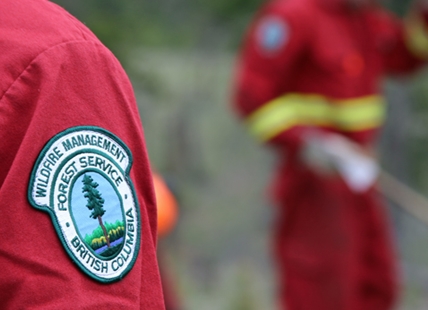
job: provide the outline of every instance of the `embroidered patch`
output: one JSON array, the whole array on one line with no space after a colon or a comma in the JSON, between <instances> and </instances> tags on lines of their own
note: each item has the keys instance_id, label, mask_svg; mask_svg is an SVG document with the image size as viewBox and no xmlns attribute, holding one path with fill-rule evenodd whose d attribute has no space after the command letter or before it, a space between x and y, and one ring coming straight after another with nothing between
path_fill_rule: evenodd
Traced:
<instances>
[{"instance_id":1,"label":"embroidered patch","mask_svg":"<svg viewBox=\"0 0 428 310\"><path fill-rule=\"evenodd\" d=\"M101 282L111 282L119 280L132 268L138 255L140 240L140 227L139 206L129 174L132 163L132 156L130 150L118 137L100 127L73 127L53 137L42 150L32 171L28 193L29 201L35 208L48 212L51 216L55 228L65 249L72 259L87 275Z\"/></svg>"},{"instance_id":2,"label":"embroidered patch","mask_svg":"<svg viewBox=\"0 0 428 310\"><path fill-rule=\"evenodd\" d=\"M273 53L279 50L284 47L287 42L289 35L289 28L287 24L281 19L277 17L272 16L268 16L261 20L258 26L257 33L257 37L258 43L262 50L267 53Z\"/></svg>"}]
</instances>

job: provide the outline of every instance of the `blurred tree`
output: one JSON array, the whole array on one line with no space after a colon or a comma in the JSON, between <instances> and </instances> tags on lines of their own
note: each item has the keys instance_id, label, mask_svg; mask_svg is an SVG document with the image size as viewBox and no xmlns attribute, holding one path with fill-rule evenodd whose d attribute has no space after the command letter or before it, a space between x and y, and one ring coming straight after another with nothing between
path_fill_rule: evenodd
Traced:
<instances>
[{"instance_id":1,"label":"blurred tree","mask_svg":"<svg viewBox=\"0 0 428 310\"><path fill-rule=\"evenodd\" d=\"M201 38L210 38L212 45L216 45L216 41L212 39L210 29L218 29L222 32L217 35L235 38L239 38L249 18L264 0L183 0L179 2L170 0L144 1L131 0L127 1L115 0L53 0L87 25L110 50L127 66L126 60L129 49L138 46L188 46L197 44Z\"/></svg>"},{"instance_id":2,"label":"blurred tree","mask_svg":"<svg viewBox=\"0 0 428 310\"><path fill-rule=\"evenodd\" d=\"M404 15L408 8L410 4L411 3L415 1L413 0L387 0L389 1L385 1L388 7L394 11L396 13L400 15Z\"/></svg>"},{"instance_id":3,"label":"blurred tree","mask_svg":"<svg viewBox=\"0 0 428 310\"><path fill-rule=\"evenodd\" d=\"M55 0L53 1L62 6L72 14L88 26L98 37L121 61L125 61L126 49L131 45L139 43L140 34L145 27L145 25L150 20L146 17L142 18L145 14L145 3L138 1L102 0L92 0L88 1L76 0Z\"/></svg>"},{"instance_id":4,"label":"blurred tree","mask_svg":"<svg viewBox=\"0 0 428 310\"><path fill-rule=\"evenodd\" d=\"M256 10L266 0L219 0L215 1L209 0L190 0L193 6L195 6L201 11L205 11L207 15L210 15L220 20L231 22L244 15L253 14Z\"/></svg>"}]
</instances>

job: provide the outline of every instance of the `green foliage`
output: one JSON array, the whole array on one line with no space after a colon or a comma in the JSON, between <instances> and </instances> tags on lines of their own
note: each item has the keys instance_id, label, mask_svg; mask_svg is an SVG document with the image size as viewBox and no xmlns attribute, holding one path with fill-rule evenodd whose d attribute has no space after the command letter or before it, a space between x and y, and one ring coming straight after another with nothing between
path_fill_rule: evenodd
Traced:
<instances>
[{"instance_id":1,"label":"green foliage","mask_svg":"<svg viewBox=\"0 0 428 310\"><path fill-rule=\"evenodd\" d=\"M266 0L183 0L179 1L167 0L146 1L132 0L123 1L119 0L53 0L89 27L96 35L115 55L134 80L139 78L135 73L135 67L131 65L132 59L131 53L137 47L165 47L176 48L201 46L208 49L214 48L218 49L235 50L240 46L243 36L251 19L259 8ZM384 4L397 13L403 15L413 0L380 0Z\"/></svg>"},{"instance_id":2,"label":"green foliage","mask_svg":"<svg viewBox=\"0 0 428 310\"><path fill-rule=\"evenodd\" d=\"M98 190L96 189L99 185L98 183L94 182L91 176L85 174L82 181L84 185L81 191L84 193L84 197L88 199L88 202L86 206L89 210L93 210L90 216L94 219L101 217L105 214L105 210L103 208L104 200Z\"/></svg>"},{"instance_id":3,"label":"green foliage","mask_svg":"<svg viewBox=\"0 0 428 310\"><path fill-rule=\"evenodd\" d=\"M105 236L100 236L102 237L93 239L90 245L93 250L96 250L108 244L107 243Z\"/></svg>"},{"instance_id":4,"label":"green foliage","mask_svg":"<svg viewBox=\"0 0 428 310\"><path fill-rule=\"evenodd\" d=\"M196 44L201 40L207 39L207 34L212 40L212 34L206 31L213 28L221 30L220 36L239 38L243 30L242 19L248 20L248 16L252 15L264 0L186 0L175 2L169 0L143 1L131 0L127 1L115 0L52 0L68 11L92 30L103 43L116 55L126 68L128 64L127 57L130 50L137 46L187 46ZM214 39L211 44L216 44Z\"/></svg>"},{"instance_id":5,"label":"green foliage","mask_svg":"<svg viewBox=\"0 0 428 310\"><path fill-rule=\"evenodd\" d=\"M124 236L125 232L124 226L120 226L115 229L108 229L109 240L112 242L119 239Z\"/></svg>"},{"instance_id":6,"label":"green foliage","mask_svg":"<svg viewBox=\"0 0 428 310\"><path fill-rule=\"evenodd\" d=\"M98 37L126 66L127 56L129 49L138 46L174 46L191 45L208 35L213 36L206 31L215 27L221 32L219 36L228 37L235 40L241 36L250 18L266 0L182 0L178 2L170 0L145 1L131 0L124 1L119 0L52 0L66 9L89 27ZM397 13L404 14L412 0L389 0L384 3ZM216 45L216 40L211 40L212 47Z\"/></svg>"},{"instance_id":7,"label":"green foliage","mask_svg":"<svg viewBox=\"0 0 428 310\"><path fill-rule=\"evenodd\" d=\"M244 15L252 14L266 1L262 0L219 0L215 1L209 0L191 0L190 2L197 7L198 11L204 12L207 15L209 15L221 20L232 22L238 18Z\"/></svg>"},{"instance_id":8,"label":"green foliage","mask_svg":"<svg viewBox=\"0 0 428 310\"><path fill-rule=\"evenodd\" d=\"M86 234L84 238L87 245L91 246L93 250L95 250L107 244L102 229L99 225L92 233L91 235ZM125 230L123 222L118 220L114 223L105 222L105 226L108 233L109 239L111 243L119 239L125 235ZM94 240L98 240L94 242Z\"/></svg>"},{"instance_id":9,"label":"green foliage","mask_svg":"<svg viewBox=\"0 0 428 310\"><path fill-rule=\"evenodd\" d=\"M407 11L411 3L415 1L409 0L389 0L391 1L387 1L386 6L390 8L391 10L400 15L404 15Z\"/></svg>"}]
</instances>

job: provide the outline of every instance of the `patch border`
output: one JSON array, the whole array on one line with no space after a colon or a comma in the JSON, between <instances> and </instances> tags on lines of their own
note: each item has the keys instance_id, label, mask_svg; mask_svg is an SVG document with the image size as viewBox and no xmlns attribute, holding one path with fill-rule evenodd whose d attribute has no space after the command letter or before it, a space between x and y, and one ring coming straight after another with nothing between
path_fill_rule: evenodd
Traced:
<instances>
[{"instance_id":1,"label":"patch border","mask_svg":"<svg viewBox=\"0 0 428 310\"><path fill-rule=\"evenodd\" d=\"M89 126L77 126L66 129L58 133L49 139L40 152L34 164L31 172L28 186L27 197L32 207L42 211L47 212L50 216L54 227L62 245L68 256L79 268L82 272L91 278L99 282L107 284L119 281L125 277L132 269L138 257L142 241L141 236L141 219L140 206L133 183L129 176L133 161L132 153L126 144L121 139L111 132L101 127L88 125ZM127 154L129 159L128 165L124 171L125 182L127 183L131 190L135 206L135 211L137 216L136 231L136 240L135 251L129 264L124 271L121 272L120 275L110 278L102 278L90 272L75 256L69 248L58 219L54 209L47 205L38 205L34 200L32 196L32 190L35 183L35 178L38 168L50 147L60 138L70 133L82 131L83 130L94 131L106 135L122 147ZM58 170L54 172L57 177ZM83 153L82 151L78 151L78 153ZM49 197L49 201L51 201L51 197Z\"/></svg>"}]
</instances>

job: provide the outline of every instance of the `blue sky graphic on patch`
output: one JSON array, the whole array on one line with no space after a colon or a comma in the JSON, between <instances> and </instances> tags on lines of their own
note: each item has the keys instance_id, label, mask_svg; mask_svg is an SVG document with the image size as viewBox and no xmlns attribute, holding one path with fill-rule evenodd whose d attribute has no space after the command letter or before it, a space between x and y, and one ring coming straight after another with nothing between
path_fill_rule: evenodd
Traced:
<instances>
[{"instance_id":1,"label":"blue sky graphic on patch","mask_svg":"<svg viewBox=\"0 0 428 310\"><path fill-rule=\"evenodd\" d=\"M85 174L90 175L95 182L99 184L97 188L105 202L104 203L103 208L106 212L102 217L103 222L114 223L118 220L123 222L123 216L120 205L120 201L115 190L108 180L98 173L92 172L86 172L79 177L74 184L71 197L71 202L72 214L77 227L82 237L84 238L86 234L91 235L94 230L99 226L99 221L90 217L91 211L85 206L88 202L82 191L83 185L82 181Z\"/></svg>"},{"instance_id":2,"label":"blue sky graphic on patch","mask_svg":"<svg viewBox=\"0 0 428 310\"><path fill-rule=\"evenodd\" d=\"M263 50L267 52L273 52L277 51L283 47L288 39L288 27L285 22L275 17L267 17L262 20L259 25L257 36L258 36L259 43Z\"/></svg>"}]
</instances>

